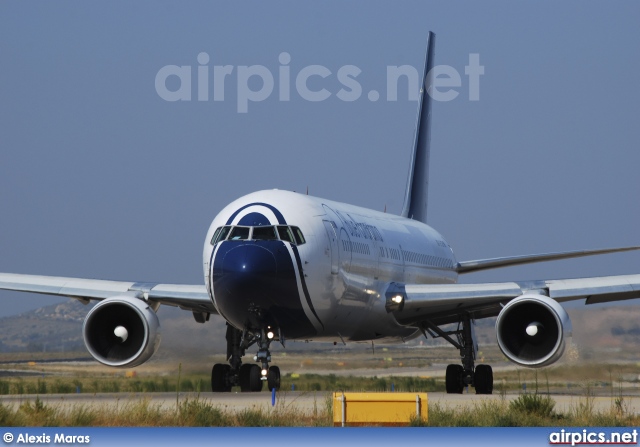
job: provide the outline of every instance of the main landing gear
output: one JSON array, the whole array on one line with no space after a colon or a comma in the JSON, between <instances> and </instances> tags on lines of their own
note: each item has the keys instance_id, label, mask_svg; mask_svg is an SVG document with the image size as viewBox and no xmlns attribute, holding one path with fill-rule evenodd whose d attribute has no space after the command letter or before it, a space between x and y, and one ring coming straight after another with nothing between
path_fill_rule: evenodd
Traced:
<instances>
[{"instance_id":1,"label":"main landing gear","mask_svg":"<svg viewBox=\"0 0 640 447\"><path fill-rule=\"evenodd\" d=\"M469 315L465 315L458 325L458 329L454 331L446 332L429 321L424 322L423 331L426 337L427 332L434 338L441 337L445 339L460 351L462 365L456 364L447 365L445 381L446 392L450 394L461 394L466 386L471 386L475 388L476 394L492 394L493 388L493 375L491 366L483 364L475 366L475 360L478 349L473 330L473 323ZM456 335L456 341L450 336Z\"/></svg>"},{"instance_id":2,"label":"main landing gear","mask_svg":"<svg viewBox=\"0 0 640 447\"><path fill-rule=\"evenodd\" d=\"M211 379L212 391L217 392L229 392L233 386L240 386L241 392L258 392L262 390L265 380L269 389L278 391L280 387L280 369L276 366L269 366L271 359L269 347L275 336L275 332L269 327L257 333L251 333L239 330L227 324L226 338L227 342L227 358L230 364L217 364L213 366ZM254 357L254 361L259 361L262 365L252 364L243 364L242 359L246 350L254 344L258 344L258 352Z\"/></svg>"}]
</instances>

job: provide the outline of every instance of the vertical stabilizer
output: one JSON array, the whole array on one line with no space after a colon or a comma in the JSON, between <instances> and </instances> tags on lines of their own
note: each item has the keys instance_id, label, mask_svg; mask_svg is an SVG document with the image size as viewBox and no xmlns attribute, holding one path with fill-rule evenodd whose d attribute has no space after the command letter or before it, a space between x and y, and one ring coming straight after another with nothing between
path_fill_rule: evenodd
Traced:
<instances>
[{"instance_id":1,"label":"vertical stabilizer","mask_svg":"<svg viewBox=\"0 0 640 447\"><path fill-rule=\"evenodd\" d=\"M400 215L426 223L427 215L430 139L431 105L431 98L429 93L432 87L433 79L432 71L434 58L435 34L429 31L425 60L425 65L420 93L413 149L403 209Z\"/></svg>"}]
</instances>

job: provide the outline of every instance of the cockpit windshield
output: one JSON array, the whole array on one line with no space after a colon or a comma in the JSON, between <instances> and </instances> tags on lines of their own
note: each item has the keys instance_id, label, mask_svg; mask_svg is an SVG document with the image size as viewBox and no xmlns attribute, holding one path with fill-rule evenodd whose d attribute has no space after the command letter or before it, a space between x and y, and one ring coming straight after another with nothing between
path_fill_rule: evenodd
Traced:
<instances>
[{"instance_id":1,"label":"cockpit windshield","mask_svg":"<svg viewBox=\"0 0 640 447\"><path fill-rule=\"evenodd\" d=\"M229 240L244 240L249 239L249 238L251 227L235 226L231 231L229 236Z\"/></svg>"},{"instance_id":2,"label":"cockpit windshield","mask_svg":"<svg viewBox=\"0 0 640 447\"><path fill-rule=\"evenodd\" d=\"M225 226L217 228L210 242L212 246L221 241L230 240L280 240L288 242L294 245L303 245L306 241L299 227L282 225L277 227L271 226L258 226L254 227L244 226Z\"/></svg>"},{"instance_id":3,"label":"cockpit windshield","mask_svg":"<svg viewBox=\"0 0 640 447\"><path fill-rule=\"evenodd\" d=\"M253 234L252 239L257 240L278 240L277 235L274 227L270 226L265 227L253 227Z\"/></svg>"}]
</instances>

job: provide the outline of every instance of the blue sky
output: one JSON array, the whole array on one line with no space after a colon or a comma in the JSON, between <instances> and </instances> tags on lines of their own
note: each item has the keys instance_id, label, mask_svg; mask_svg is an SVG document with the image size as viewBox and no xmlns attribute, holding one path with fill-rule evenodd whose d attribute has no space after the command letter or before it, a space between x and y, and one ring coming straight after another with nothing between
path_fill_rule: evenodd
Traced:
<instances>
[{"instance_id":1,"label":"blue sky","mask_svg":"<svg viewBox=\"0 0 640 447\"><path fill-rule=\"evenodd\" d=\"M68 2L30 4L0 2L0 272L202 284L201 251L208 224L225 204L251 191L274 188L309 192L313 195L395 213L401 210L417 106L401 87L398 101L369 101L367 91L385 91L387 66L409 64L421 70L428 30L437 33L436 64L450 65L463 75L457 99L433 104L430 224L443 234L460 260L531 253L640 244L639 220L640 58L639 2L570 2L286 2L113 2L106 4ZM263 101L250 103L248 113L237 113L238 66L261 65L278 75L280 53L289 52L292 77L307 65L325 65L333 74L308 81L311 89L325 88L333 94L325 101L309 102L292 91L290 101L279 101L277 91ZM164 101L155 90L155 75L166 65L192 66L195 73L201 51L211 56L208 67L230 65L236 68L227 81L224 101ZM639 273L640 254L632 253L504 269L462 277L465 282ZM339 100L336 73L344 65L358 66L364 94L354 102ZM54 302L53 298L2 292L2 316ZM470 101L465 67L471 53L477 53L486 72L480 79L480 101Z\"/></svg>"}]
</instances>

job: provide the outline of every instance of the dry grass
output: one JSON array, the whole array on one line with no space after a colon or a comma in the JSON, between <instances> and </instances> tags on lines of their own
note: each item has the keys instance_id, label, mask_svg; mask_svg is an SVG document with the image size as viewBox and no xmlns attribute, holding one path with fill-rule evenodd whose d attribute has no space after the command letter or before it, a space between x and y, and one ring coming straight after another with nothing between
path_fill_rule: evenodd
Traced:
<instances>
[{"instance_id":1,"label":"dry grass","mask_svg":"<svg viewBox=\"0 0 640 447\"><path fill-rule=\"evenodd\" d=\"M152 404L146 399L98 409L80 405L67 409L45 404L37 398L33 401L24 402L16 409L0 404L0 426L47 426L138 427L283 427L332 426L331 401L321 402L312 411L302 411L297 406L282 401L270 409L258 407L236 411L225 410L205 399L199 398L181 400L175 407L167 408ZM546 396L530 394L511 402L503 399L479 401L470 407L450 407L437 404L430 405L428 421L414 420L413 425L440 427L489 427L592 426L640 426L640 416L630 414L614 406L608 411L601 412L595 411L587 396L578 404L565 413L554 412L554 401Z\"/></svg>"},{"instance_id":2,"label":"dry grass","mask_svg":"<svg viewBox=\"0 0 640 447\"><path fill-rule=\"evenodd\" d=\"M193 392L197 393L211 391L210 375L179 374L175 376L160 376L150 375L142 377L105 376L89 377L82 375L57 377L53 376L0 379L0 395L47 394L92 393L134 393L157 392ZM364 391L423 391L444 391L444 384L430 378L408 377L366 377L311 374L292 375L288 374L282 376L282 390L313 391L330 391L341 390Z\"/></svg>"},{"instance_id":3,"label":"dry grass","mask_svg":"<svg viewBox=\"0 0 640 447\"><path fill-rule=\"evenodd\" d=\"M107 406L99 409L82 405L66 408L45 404L38 397L33 401L27 401L14 409L10 407L0 404L0 426L33 426L44 427L57 426L80 427L84 426L101 427L275 427L297 426L330 426L331 418L326 410L305 412L293 406L278 405L268 409L258 407L239 411L224 410L206 399L197 398L183 400L171 409L156 405L145 399L114 406Z\"/></svg>"}]
</instances>

